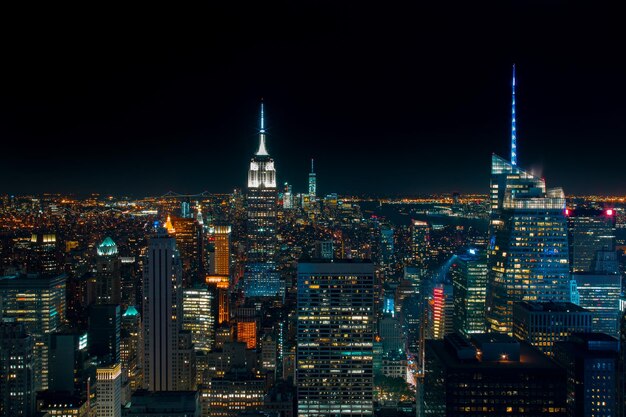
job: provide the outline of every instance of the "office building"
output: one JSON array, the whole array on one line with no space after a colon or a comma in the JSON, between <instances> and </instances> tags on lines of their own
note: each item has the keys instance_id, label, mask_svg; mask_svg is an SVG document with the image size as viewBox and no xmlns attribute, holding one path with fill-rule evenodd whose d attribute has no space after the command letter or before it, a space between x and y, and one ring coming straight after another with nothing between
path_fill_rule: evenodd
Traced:
<instances>
[{"instance_id":1,"label":"office building","mask_svg":"<svg viewBox=\"0 0 626 417\"><path fill-rule=\"evenodd\" d=\"M605 333L617 338L619 333L620 302L620 297L622 290L622 280L620 274L573 273L571 277L572 279L572 302L590 311L592 315L592 324L595 331Z\"/></svg>"},{"instance_id":2,"label":"office building","mask_svg":"<svg viewBox=\"0 0 626 417\"><path fill-rule=\"evenodd\" d=\"M261 108L261 124L259 133L260 141L258 150L251 160L248 175L246 202L248 251L247 256L248 262L255 263L272 261L276 250L276 226L277 204L276 173L274 162L267 151L265 141L266 137L264 123L263 102Z\"/></svg>"},{"instance_id":3,"label":"office building","mask_svg":"<svg viewBox=\"0 0 626 417\"><path fill-rule=\"evenodd\" d=\"M554 359L567 371L568 416L614 416L617 408L617 374L619 347L619 343L617 339L602 333L575 333L566 341L556 343L554 347Z\"/></svg>"},{"instance_id":4,"label":"office building","mask_svg":"<svg viewBox=\"0 0 626 417\"><path fill-rule=\"evenodd\" d=\"M33 274L19 275L0 276L0 306L3 318L13 318L16 322L24 324L26 332L32 336L34 344L33 356L34 360L35 390L46 390L48 386L49 335L57 330L65 319L66 275L53 276Z\"/></svg>"},{"instance_id":5,"label":"office building","mask_svg":"<svg viewBox=\"0 0 626 417\"><path fill-rule=\"evenodd\" d=\"M428 416L436 416L440 417L468 415L487 416L566 416L565 370L525 342L519 342L507 335L494 333L486 334L474 334L468 339L457 333L445 336L444 340L427 340L425 346L425 376L418 384L417 415L421 417Z\"/></svg>"},{"instance_id":6,"label":"office building","mask_svg":"<svg viewBox=\"0 0 626 417\"><path fill-rule=\"evenodd\" d=\"M58 258L57 241L56 234L43 232L32 233L29 244L28 269L28 273L57 275L60 271L60 263Z\"/></svg>"},{"instance_id":7,"label":"office building","mask_svg":"<svg viewBox=\"0 0 626 417\"><path fill-rule=\"evenodd\" d=\"M214 241L214 263L210 272L214 275L230 276L230 244L231 226L221 225L216 225L212 230Z\"/></svg>"},{"instance_id":8,"label":"office building","mask_svg":"<svg viewBox=\"0 0 626 417\"><path fill-rule=\"evenodd\" d=\"M433 339L443 339L444 335L454 332L454 313L455 307L453 293L453 286L450 282L433 284L432 292L432 296L427 303L427 309L426 338Z\"/></svg>"},{"instance_id":9,"label":"office building","mask_svg":"<svg viewBox=\"0 0 626 417\"><path fill-rule=\"evenodd\" d=\"M29 417L34 416L35 406L35 390L34 375L33 338L27 333L24 325L20 323L0 322L0 416Z\"/></svg>"},{"instance_id":10,"label":"office building","mask_svg":"<svg viewBox=\"0 0 626 417\"><path fill-rule=\"evenodd\" d=\"M189 287L196 283L202 283L204 279L203 255L203 243L202 228L196 219L191 218L173 217L171 223L176 232L172 235L176 238L176 245L179 251L183 276L183 286Z\"/></svg>"},{"instance_id":11,"label":"office building","mask_svg":"<svg viewBox=\"0 0 626 417\"><path fill-rule=\"evenodd\" d=\"M384 226L380 228L381 262L387 264L393 262L394 250L394 230L389 226Z\"/></svg>"},{"instance_id":12,"label":"office building","mask_svg":"<svg viewBox=\"0 0 626 417\"><path fill-rule=\"evenodd\" d=\"M620 354L618 363L617 382L617 416L622 417L626 417L626 299L622 299L622 312L620 322Z\"/></svg>"},{"instance_id":13,"label":"office building","mask_svg":"<svg viewBox=\"0 0 626 417\"><path fill-rule=\"evenodd\" d=\"M210 352L213 344L215 327L213 305L213 294L210 290L207 284L198 284L193 287L183 289L183 329L191 332L193 344L196 351Z\"/></svg>"},{"instance_id":14,"label":"office building","mask_svg":"<svg viewBox=\"0 0 626 417\"><path fill-rule=\"evenodd\" d=\"M95 371L88 350L88 333L84 331L80 331L69 329L63 329L50 335L49 378L48 392L65 392L86 398L89 390L90 378L95 377Z\"/></svg>"},{"instance_id":15,"label":"office building","mask_svg":"<svg viewBox=\"0 0 626 417\"><path fill-rule=\"evenodd\" d=\"M230 321L229 276L221 276L206 276L206 282L212 291L214 303L212 302L214 322L217 326Z\"/></svg>"},{"instance_id":16,"label":"office building","mask_svg":"<svg viewBox=\"0 0 626 417\"><path fill-rule=\"evenodd\" d=\"M422 268L426 267L429 257L430 235L430 227L427 222L413 219L411 223L411 245L412 261L414 265Z\"/></svg>"},{"instance_id":17,"label":"office building","mask_svg":"<svg viewBox=\"0 0 626 417\"><path fill-rule=\"evenodd\" d=\"M261 410L263 406L265 394L267 393L266 383L263 378L257 378L255 375L244 370L236 370L226 373L222 378L212 378L202 387L201 392L202 415L217 417L237 417L242 415L246 412Z\"/></svg>"},{"instance_id":18,"label":"office building","mask_svg":"<svg viewBox=\"0 0 626 417\"><path fill-rule=\"evenodd\" d=\"M80 396L67 393L44 391L37 394L37 411L46 415L53 417L61 417L65 416L78 417L90 417L93 411L89 399Z\"/></svg>"},{"instance_id":19,"label":"office building","mask_svg":"<svg viewBox=\"0 0 626 417\"><path fill-rule=\"evenodd\" d=\"M143 390L137 390L132 396L130 403L122 409L122 417L201 417L201 409L198 391L176 391L154 392Z\"/></svg>"},{"instance_id":20,"label":"office building","mask_svg":"<svg viewBox=\"0 0 626 417\"><path fill-rule=\"evenodd\" d=\"M565 196L561 189L546 190L544 179L535 176L494 154L492 159L490 241L488 248L488 266L489 270L486 305L486 317L489 331L507 333L512 333L512 304L517 301L554 301L561 302L570 300L567 224L565 216Z\"/></svg>"},{"instance_id":21,"label":"office building","mask_svg":"<svg viewBox=\"0 0 626 417\"><path fill-rule=\"evenodd\" d=\"M330 415L371 416L373 412L374 273L373 263L342 260L326 261L300 262L298 266L296 379L298 416L325 416Z\"/></svg>"},{"instance_id":22,"label":"office building","mask_svg":"<svg viewBox=\"0 0 626 417\"><path fill-rule=\"evenodd\" d=\"M263 262L261 263L246 263L244 273L244 294L246 298L252 298L259 297L263 298L270 297L282 298L284 295L284 285L278 270L278 265L273 262Z\"/></svg>"},{"instance_id":23,"label":"office building","mask_svg":"<svg viewBox=\"0 0 626 417\"><path fill-rule=\"evenodd\" d=\"M453 327L456 331L466 335L485 332L485 306L487 275L488 270L487 265L487 259L485 251L481 251L473 249L464 254L455 257L452 272L454 314Z\"/></svg>"},{"instance_id":24,"label":"office building","mask_svg":"<svg viewBox=\"0 0 626 417\"><path fill-rule=\"evenodd\" d=\"M96 265L96 304L120 304L121 300L121 261L118 254L117 244L109 237L106 237L97 248Z\"/></svg>"},{"instance_id":25,"label":"office building","mask_svg":"<svg viewBox=\"0 0 626 417\"><path fill-rule=\"evenodd\" d=\"M321 259L334 259L334 245L332 240L327 241L316 241L315 243L314 258Z\"/></svg>"},{"instance_id":26,"label":"office building","mask_svg":"<svg viewBox=\"0 0 626 417\"><path fill-rule=\"evenodd\" d=\"M122 325L120 343L120 355L122 371L124 376L123 381L129 381L131 391L135 391L143 386L142 361L143 363L143 343L142 338L143 334L141 317L134 306L129 306L122 316Z\"/></svg>"},{"instance_id":27,"label":"office building","mask_svg":"<svg viewBox=\"0 0 626 417\"><path fill-rule=\"evenodd\" d=\"M97 396L97 417L121 417L122 395L122 372L120 362L116 364L98 367L96 372L97 382L96 386Z\"/></svg>"},{"instance_id":28,"label":"office building","mask_svg":"<svg viewBox=\"0 0 626 417\"><path fill-rule=\"evenodd\" d=\"M96 356L99 364L114 364L120 362L121 319L121 311L119 305L111 304L99 304L90 306L89 319L89 350L90 354Z\"/></svg>"},{"instance_id":29,"label":"office building","mask_svg":"<svg viewBox=\"0 0 626 417\"><path fill-rule=\"evenodd\" d=\"M567 210L567 216L570 247L570 265L572 273L585 272L618 272L614 270L607 271L602 268L598 271L597 264L604 252L615 252L615 222L616 214L613 209L587 209L577 208Z\"/></svg>"},{"instance_id":30,"label":"office building","mask_svg":"<svg viewBox=\"0 0 626 417\"><path fill-rule=\"evenodd\" d=\"M567 302L547 302L543 303L522 301L515 303L513 307L513 336L534 346L546 355L553 356L554 343L566 340L573 332L591 332L593 328L591 312L574 304Z\"/></svg>"},{"instance_id":31,"label":"office building","mask_svg":"<svg viewBox=\"0 0 626 417\"><path fill-rule=\"evenodd\" d=\"M143 331L144 353L143 369L144 387L150 391L182 391L195 386L195 368L192 375L188 375L184 352L189 349L182 335L183 312L182 307L182 269L175 239L163 228L158 228L155 235L150 239L144 266L143 292L144 296L143 309Z\"/></svg>"}]
</instances>

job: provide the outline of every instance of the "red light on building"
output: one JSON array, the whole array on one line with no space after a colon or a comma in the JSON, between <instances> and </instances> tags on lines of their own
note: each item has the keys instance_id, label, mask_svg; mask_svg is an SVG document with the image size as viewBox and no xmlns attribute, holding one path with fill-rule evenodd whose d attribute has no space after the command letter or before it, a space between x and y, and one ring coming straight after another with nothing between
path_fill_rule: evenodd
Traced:
<instances>
[{"instance_id":1,"label":"red light on building","mask_svg":"<svg viewBox=\"0 0 626 417\"><path fill-rule=\"evenodd\" d=\"M569 216L570 212L570 210L566 208L565 211L565 215L568 216Z\"/></svg>"},{"instance_id":2,"label":"red light on building","mask_svg":"<svg viewBox=\"0 0 626 417\"><path fill-rule=\"evenodd\" d=\"M606 211L606 215L609 216L613 216L614 212L612 209L607 209Z\"/></svg>"}]
</instances>

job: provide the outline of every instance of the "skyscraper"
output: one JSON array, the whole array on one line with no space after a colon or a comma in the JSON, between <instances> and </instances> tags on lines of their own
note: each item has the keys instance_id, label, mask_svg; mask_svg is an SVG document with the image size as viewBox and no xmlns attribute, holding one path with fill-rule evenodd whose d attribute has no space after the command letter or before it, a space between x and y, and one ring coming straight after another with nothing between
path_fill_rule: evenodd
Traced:
<instances>
[{"instance_id":1,"label":"skyscraper","mask_svg":"<svg viewBox=\"0 0 626 417\"><path fill-rule=\"evenodd\" d=\"M69 329L64 329L50 335L49 376L49 391L58 393L65 392L87 399L88 386L90 377L94 376L95 370L89 360L89 355L87 350L88 344L88 334L83 331L77 331Z\"/></svg>"},{"instance_id":2,"label":"skyscraper","mask_svg":"<svg viewBox=\"0 0 626 417\"><path fill-rule=\"evenodd\" d=\"M414 265L422 268L426 268L426 263L428 259L428 251L430 243L430 228L427 222L416 220L412 220L411 227L411 251L413 263Z\"/></svg>"},{"instance_id":3,"label":"skyscraper","mask_svg":"<svg viewBox=\"0 0 626 417\"><path fill-rule=\"evenodd\" d=\"M121 417L121 391L122 373L120 362L106 366L98 367L96 375L97 382L96 386L97 398L97 417Z\"/></svg>"},{"instance_id":4,"label":"skyscraper","mask_svg":"<svg viewBox=\"0 0 626 417\"><path fill-rule=\"evenodd\" d=\"M316 193L317 189L316 174L314 170L314 161L315 160L311 159L311 172L309 173L308 182L308 186L309 202L310 204L314 204L316 200Z\"/></svg>"},{"instance_id":5,"label":"skyscraper","mask_svg":"<svg viewBox=\"0 0 626 417\"><path fill-rule=\"evenodd\" d=\"M443 339L445 335L454 332L454 312L455 308L453 294L453 286L450 282L433 283L432 294L432 298L428 300L427 309L427 318L426 337L430 339Z\"/></svg>"},{"instance_id":6,"label":"skyscraper","mask_svg":"<svg viewBox=\"0 0 626 417\"><path fill-rule=\"evenodd\" d=\"M418 386L417 417L434 416L440 417L469 415L480 416L566 416L565 371L527 343L517 341L505 334L473 334L469 340L457 333L453 333L440 340L427 340L425 347L425 376Z\"/></svg>"},{"instance_id":7,"label":"skyscraper","mask_svg":"<svg viewBox=\"0 0 626 417\"><path fill-rule=\"evenodd\" d=\"M100 244L97 249L96 264L96 304L120 304L121 298L121 262L118 253L117 245L110 237L106 237Z\"/></svg>"},{"instance_id":8,"label":"skyscraper","mask_svg":"<svg viewBox=\"0 0 626 417\"><path fill-rule=\"evenodd\" d=\"M14 318L16 322L23 323L26 330L33 338L34 347L35 390L43 390L48 389L49 336L59 328L65 317L65 301L66 275L55 276L30 274L28 275L13 275L0 277L0 307L2 311L2 316L6 318Z\"/></svg>"},{"instance_id":9,"label":"skyscraper","mask_svg":"<svg viewBox=\"0 0 626 417\"><path fill-rule=\"evenodd\" d=\"M211 271L212 275L230 276L230 242L231 226L223 225L215 225L213 231L215 252L214 261L214 266Z\"/></svg>"},{"instance_id":10,"label":"skyscraper","mask_svg":"<svg viewBox=\"0 0 626 417\"><path fill-rule=\"evenodd\" d=\"M598 261L602 261L602 256L604 252L615 252L615 213L613 209L600 210L598 209L577 209L567 209L568 228L570 247L570 265L572 273L588 272L605 273L607 272L616 273L617 262L615 262L615 267L608 271L603 266L606 264L602 262L598 266Z\"/></svg>"},{"instance_id":11,"label":"skyscraper","mask_svg":"<svg viewBox=\"0 0 626 417\"><path fill-rule=\"evenodd\" d=\"M183 274L183 286L189 287L196 283L203 283L204 279L203 256L203 244L202 229L197 220L190 217L174 217L170 219L175 232L176 245L179 251Z\"/></svg>"},{"instance_id":12,"label":"skyscraper","mask_svg":"<svg viewBox=\"0 0 626 417\"><path fill-rule=\"evenodd\" d=\"M467 335L474 333L483 333L485 330L485 305L487 274L487 259L485 251L481 251L473 249L464 254L455 257L452 273L454 308L454 328L457 332Z\"/></svg>"},{"instance_id":13,"label":"skyscraper","mask_svg":"<svg viewBox=\"0 0 626 417\"><path fill-rule=\"evenodd\" d=\"M620 274L573 273L572 278L573 289L572 296L572 302L590 311L592 316L592 322L594 331L603 332L614 337L618 337L619 333L620 301L620 296L622 289L622 280Z\"/></svg>"},{"instance_id":14,"label":"skyscraper","mask_svg":"<svg viewBox=\"0 0 626 417\"><path fill-rule=\"evenodd\" d=\"M494 154L492 158L490 240L488 248L488 275L486 320L490 331L512 333L512 304L516 301L569 301L569 261L567 235L567 225L565 215L565 197L561 188L546 190L544 180L524 171Z\"/></svg>"},{"instance_id":15,"label":"skyscraper","mask_svg":"<svg viewBox=\"0 0 626 417\"><path fill-rule=\"evenodd\" d=\"M262 102L259 135L260 141L258 150L251 160L248 175L248 184L246 197L247 229L247 261L244 274L244 292L247 297L275 297L281 284L274 260L276 253L277 193L276 180L276 172L273 160L267 151L265 141L264 107Z\"/></svg>"},{"instance_id":16,"label":"skyscraper","mask_svg":"<svg viewBox=\"0 0 626 417\"><path fill-rule=\"evenodd\" d=\"M373 264L369 262L351 262L344 260L312 261L298 264L297 337L297 363L298 415L302 417L338 415L345 416L373 416L374 274Z\"/></svg>"},{"instance_id":17,"label":"skyscraper","mask_svg":"<svg viewBox=\"0 0 626 417\"><path fill-rule=\"evenodd\" d=\"M214 321L215 318L213 309L214 297L207 284L198 284L191 288L185 288L183 291L183 329L191 332L194 347L196 351L203 351L208 353L211 349L213 344L215 328Z\"/></svg>"},{"instance_id":18,"label":"skyscraper","mask_svg":"<svg viewBox=\"0 0 626 417\"><path fill-rule=\"evenodd\" d=\"M182 269L175 239L169 235L165 229L158 228L155 235L150 239L144 266L143 292L144 296L143 313L143 321L144 360L143 367L145 388L151 391L173 391L189 389L195 382L195 369L193 376L184 375L185 364L183 362L181 353L182 309Z\"/></svg>"},{"instance_id":19,"label":"skyscraper","mask_svg":"<svg viewBox=\"0 0 626 417\"><path fill-rule=\"evenodd\" d=\"M525 341L534 346L548 356L553 356L554 343L566 340L573 332L591 332L593 328L590 311L568 302L549 302L543 303L522 301L513 304L513 334L516 339Z\"/></svg>"},{"instance_id":20,"label":"skyscraper","mask_svg":"<svg viewBox=\"0 0 626 417\"><path fill-rule=\"evenodd\" d=\"M554 358L567 372L567 403L569 416L614 416L617 408L616 395L617 372L619 348L618 340L602 333L574 333L567 341L557 342L554 347Z\"/></svg>"},{"instance_id":21,"label":"skyscraper","mask_svg":"<svg viewBox=\"0 0 626 417\"><path fill-rule=\"evenodd\" d=\"M30 417L34 414L35 406L35 392L34 377L33 338L27 333L23 324L11 322L0 323L0 416Z\"/></svg>"},{"instance_id":22,"label":"skyscraper","mask_svg":"<svg viewBox=\"0 0 626 417\"><path fill-rule=\"evenodd\" d=\"M121 313L120 306L115 304L99 304L90 307L89 318L89 352L98 358L98 363L108 365L120 362L121 317Z\"/></svg>"}]
</instances>

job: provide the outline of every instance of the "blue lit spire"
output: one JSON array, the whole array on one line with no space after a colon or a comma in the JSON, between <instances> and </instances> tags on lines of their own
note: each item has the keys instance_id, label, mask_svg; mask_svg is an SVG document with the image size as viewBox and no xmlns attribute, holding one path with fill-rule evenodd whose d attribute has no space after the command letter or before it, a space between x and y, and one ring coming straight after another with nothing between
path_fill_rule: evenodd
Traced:
<instances>
[{"instance_id":1,"label":"blue lit spire","mask_svg":"<svg viewBox=\"0 0 626 417\"><path fill-rule=\"evenodd\" d=\"M264 106L263 99L261 99L260 122L260 128L259 132L260 138L260 142L258 152L257 150L256 155L263 156L267 156L269 155L266 148L265 143L265 139L264 116Z\"/></svg>"},{"instance_id":2,"label":"blue lit spire","mask_svg":"<svg viewBox=\"0 0 626 417\"><path fill-rule=\"evenodd\" d=\"M512 107L511 142L511 163L513 166L517 165L517 155L516 122L516 114L515 107L516 103L515 98L515 64L513 64L512 87Z\"/></svg>"}]
</instances>

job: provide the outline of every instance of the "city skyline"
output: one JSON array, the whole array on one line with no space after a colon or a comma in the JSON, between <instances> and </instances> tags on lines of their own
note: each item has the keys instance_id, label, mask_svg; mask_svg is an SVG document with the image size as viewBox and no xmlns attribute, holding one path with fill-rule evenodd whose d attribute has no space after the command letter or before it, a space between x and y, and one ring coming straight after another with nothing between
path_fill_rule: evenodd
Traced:
<instances>
[{"instance_id":1,"label":"city skyline","mask_svg":"<svg viewBox=\"0 0 626 417\"><path fill-rule=\"evenodd\" d=\"M492 153L509 156L511 64L517 64L517 118L519 163L539 175L545 175L564 188L566 194L625 194L624 175L617 167L626 129L621 117L626 84L620 75L625 64L611 51L618 50L619 32L607 11L552 5L544 6L514 4L492 8L495 19L476 9L462 7L447 15L439 8L386 11L338 7L328 14L323 6L255 7L238 14L226 7L213 11L210 28L192 20L189 25L175 24L172 36L154 33L150 23L121 22L115 34L98 33L104 23L80 24L84 39L72 39L73 25L46 33L50 23L33 21L33 32L19 44L31 48L27 54L15 44L8 47L10 82L1 95L0 131L8 149L7 171L15 173L0 184L7 193L98 192L105 194L159 195L171 190L183 193L226 192L245 187L246 158L256 149L258 104L262 96L266 102L267 148L277 162L278 183L290 182L296 191L305 192L310 158L315 158L319 193L421 194L443 192L486 192L489 174L485 167ZM50 63L47 73L38 69L42 59ZM426 15L449 17L428 22ZM276 17L277 10L287 11L287 18ZM610 19L606 24L595 22L598 17Z\"/></svg>"}]
</instances>

